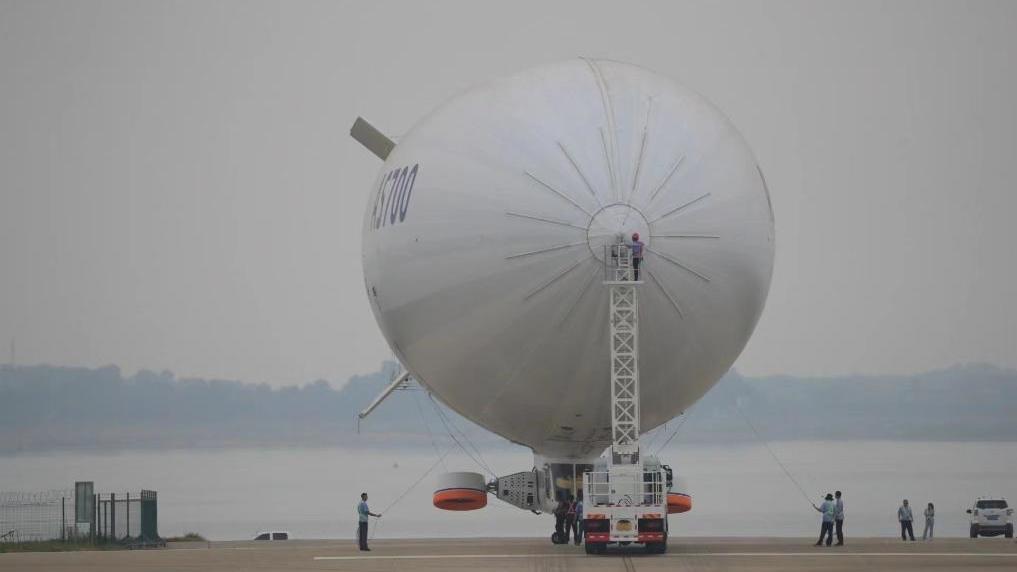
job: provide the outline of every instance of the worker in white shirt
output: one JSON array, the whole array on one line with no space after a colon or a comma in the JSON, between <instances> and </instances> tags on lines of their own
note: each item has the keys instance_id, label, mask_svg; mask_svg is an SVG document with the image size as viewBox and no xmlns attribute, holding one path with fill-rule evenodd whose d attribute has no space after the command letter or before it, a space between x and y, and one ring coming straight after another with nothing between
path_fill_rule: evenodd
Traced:
<instances>
[{"instance_id":1,"label":"worker in white shirt","mask_svg":"<svg viewBox=\"0 0 1017 572\"><path fill-rule=\"evenodd\" d=\"M827 494L824 501L821 506L812 505L816 510L822 513L822 521L820 538L814 546L822 546L825 537L825 542L828 547L832 544L834 520L835 516L835 505L833 495Z\"/></svg>"},{"instance_id":2,"label":"worker in white shirt","mask_svg":"<svg viewBox=\"0 0 1017 572\"><path fill-rule=\"evenodd\" d=\"M912 510L907 499L904 499L902 505L898 509L898 517L901 527L901 533L902 541L907 541L908 539L905 535L909 536L911 541L915 541L913 530L913 517Z\"/></svg>"},{"instance_id":3,"label":"worker in white shirt","mask_svg":"<svg viewBox=\"0 0 1017 572\"><path fill-rule=\"evenodd\" d=\"M835 491L835 528L837 539L836 545L841 547L844 543L843 531L844 511L844 506L841 491Z\"/></svg>"}]
</instances>

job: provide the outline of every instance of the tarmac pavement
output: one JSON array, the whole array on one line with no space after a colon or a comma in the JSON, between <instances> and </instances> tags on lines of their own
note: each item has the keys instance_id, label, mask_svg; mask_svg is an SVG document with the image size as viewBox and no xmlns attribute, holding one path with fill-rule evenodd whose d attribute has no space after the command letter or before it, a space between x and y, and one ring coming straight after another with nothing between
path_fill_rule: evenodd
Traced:
<instances>
[{"instance_id":1,"label":"tarmac pavement","mask_svg":"<svg viewBox=\"0 0 1017 572\"><path fill-rule=\"evenodd\" d=\"M672 538L666 555L647 555L635 549L617 551L604 555L588 556L580 545L553 545L545 539L486 539L374 540L371 552L361 552L351 540L297 540L266 542L177 543L165 549L126 551L0 554L0 571L61 571L88 572L147 571L335 570L372 572L381 571L569 571L578 570L631 572L672 571L765 571L932 570L955 571L1017 570L1017 542L1000 538L970 539L938 539L932 542L902 542L897 539L851 539L842 547L814 547L812 539L764 538Z\"/></svg>"}]
</instances>

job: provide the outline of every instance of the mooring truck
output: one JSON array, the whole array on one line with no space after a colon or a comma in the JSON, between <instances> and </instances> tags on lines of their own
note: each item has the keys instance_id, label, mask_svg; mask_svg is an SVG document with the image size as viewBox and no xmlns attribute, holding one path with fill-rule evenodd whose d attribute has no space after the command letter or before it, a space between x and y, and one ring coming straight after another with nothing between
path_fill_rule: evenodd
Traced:
<instances>
[{"instance_id":1,"label":"mooring truck","mask_svg":"<svg viewBox=\"0 0 1017 572\"><path fill-rule=\"evenodd\" d=\"M583 479L584 503L584 537L587 554L604 553L609 543L642 543L650 553L664 553L667 546L669 505L673 504L672 512L681 512L682 499L675 495L674 502L668 503L673 482L672 471L654 456L641 454L639 439L639 368L638 349L639 327L638 290L643 283L635 272L633 243L627 243L624 237L618 237L615 243L606 246L604 255L605 273L603 284L610 289L610 320L612 444L606 454L595 463L593 471L585 473Z\"/></svg>"}]
</instances>

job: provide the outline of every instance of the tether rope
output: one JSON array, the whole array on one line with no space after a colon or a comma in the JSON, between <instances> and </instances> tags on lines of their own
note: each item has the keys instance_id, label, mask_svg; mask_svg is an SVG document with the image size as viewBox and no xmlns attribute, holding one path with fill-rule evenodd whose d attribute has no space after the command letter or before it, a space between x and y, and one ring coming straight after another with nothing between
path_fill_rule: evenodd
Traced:
<instances>
[{"instance_id":1,"label":"tether rope","mask_svg":"<svg viewBox=\"0 0 1017 572\"><path fill-rule=\"evenodd\" d=\"M683 414L683 418L680 420L671 434L657 449L654 454L659 454L661 450L673 440L677 435L679 431L682 427L688 420L691 416L692 412L694 408L690 408Z\"/></svg>"},{"instance_id":2,"label":"tether rope","mask_svg":"<svg viewBox=\"0 0 1017 572\"><path fill-rule=\"evenodd\" d=\"M382 510L380 514L384 515L397 505L401 500L427 477L439 464L443 462L445 458L455 447L451 445L420 477L402 492L398 497ZM382 521L377 520L368 538L373 539Z\"/></svg>"},{"instance_id":3,"label":"tether rope","mask_svg":"<svg viewBox=\"0 0 1017 572\"><path fill-rule=\"evenodd\" d=\"M758 441L762 443L770 455L788 478L812 507L816 506L814 502L798 481L781 461L773 451L766 440L762 437L760 433L747 417L740 407L735 408L744 421L752 431Z\"/></svg>"},{"instance_id":4,"label":"tether rope","mask_svg":"<svg viewBox=\"0 0 1017 572\"><path fill-rule=\"evenodd\" d=\"M483 457L465 434L455 426L451 419L448 419L434 400L429 394L433 406L449 436L462 450L465 454L477 464L481 469L485 471L493 477L497 478L495 472L483 461ZM453 433L449 425L451 424L457 430L476 452L480 460L471 453Z\"/></svg>"}]
</instances>

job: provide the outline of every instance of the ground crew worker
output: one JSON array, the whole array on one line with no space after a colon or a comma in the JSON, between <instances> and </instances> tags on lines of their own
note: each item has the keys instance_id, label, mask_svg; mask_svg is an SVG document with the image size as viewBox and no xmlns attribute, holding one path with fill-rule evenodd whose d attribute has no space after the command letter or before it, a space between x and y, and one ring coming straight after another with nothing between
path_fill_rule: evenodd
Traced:
<instances>
[{"instance_id":1,"label":"ground crew worker","mask_svg":"<svg viewBox=\"0 0 1017 572\"><path fill-rule=\"evenodd\" d=\"M583 492L580 490L575 506L576 520L575 537L574 542L577 546L581 543L584 525L583 517L584 519L583 502Z\"/></svg>"},{"instance_id":2,"label":"ground crew worker","mask_svg":"<svg viewBox=\"0 0 1017 572\"><path fill-rule=\"evenodd\" d=\"M559 543L567 543L567 537L565 529L565 520L569 505L563 493L560 497L559 502L554 511L555 521L555 531Z\"/></svg>"},{"instance_id":3,"label":"ground crew worker","mask_svg":"<svg viewBox=\"0 0 1017 572\"><path fill-rule=\"evenodd\" d=\"M924 512L925 522L925 527L923 533L923 540L932 540L933 536L935 516L935 511L933 503L930 502Z\"/></svg>"},{"instance_id":4,"label":"ground crew worker","mask_svg":"<svg viewBox=\"0 0 1017 572\"><path fill-rule=\"evenodd\" d=\"M902 541L907 541L905 534L909 535L911 541L915 541L912 524L913 518L912 510L907 499L904 499L902 505L898 510L898 517L901 527L901 533Z\"/></svg>"},{"instance_id":5,"label":"ground crew worker","mask_svg":"<svg viewBox=\"0 0 1017 572\"><path fill-rule=\"evenodd\" d=\"M837 539L836 546L842 546L844 543L843 531L844 511L844 506L841 491L835 491L835 528Z\"/></svg>"},{"instance_id":6,"label":"ground crew worker","mask_svg":"<svg viewBox=\"0 0 1017 572\"><path fill-rule=\"evenodd\" d=\"M629 246L631 250L632 258L632 262L634 273L634 280L638 281L640 277L640 268L643 258L643 253L645 245L640 239L640 234L637 232L632 234L632 241Z\"/></svg>"},{"instance_id":7,"label":"ground crew worker","mask_svg":"<svg viewBox=\"0 0 1017 572\"><path fill-rule=\"evenodd\" d=\"M358 514L359 520L358 533L359 549L362 551L371 551L367 545L368 535L368 519L370 515L379 518L383 515L370 512L367 502L368 496L366 492L361 494L361 501L358 506Z\"/></svg>"},{"instance_id":8,"label":"ground crew worker","mask_svg":"<svg viewBox=\"0 0 1017 572\"><path fill-rule=\"evenodd\" d=\"M814 546L822 546L825 536L825 542L828 547L832 545L834 519L835 517L835 505L833 495L827 494L824 501L821 506L812 505L816 510L822 513L822 521L820 538Z\"/></svg>"},{"instance_id":9,"label":"ground crew worker","mask_svg":"<svg viewBox=\"0 0 1017 572\"><path fill-rule=\"evenodd\" d=\"M568 495L568 507L565 514L565 532L563 537L564 543L568 543L570 535L574 536L576 544L578 544L579 532L577 526L577 503L575 499L572 495Z\"/></svg>"}]
</instances>

